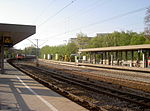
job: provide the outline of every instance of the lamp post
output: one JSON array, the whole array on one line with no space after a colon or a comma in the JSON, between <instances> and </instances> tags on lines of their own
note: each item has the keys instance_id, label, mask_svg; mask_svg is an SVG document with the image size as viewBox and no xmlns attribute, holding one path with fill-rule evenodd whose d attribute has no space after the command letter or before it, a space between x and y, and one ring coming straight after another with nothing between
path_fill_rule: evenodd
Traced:
<instances>
[{"instance_id":1,"label":"lamp post","mask_svg":"<svg viewBox=\"0 0 150 111\"><path fill-rule=\"evenodd\" d=\"M36 48L36 66L38 67L39 66L38 55L38 40L40 39L36 39L37 43Z\"/></svg>"}]
</instances>

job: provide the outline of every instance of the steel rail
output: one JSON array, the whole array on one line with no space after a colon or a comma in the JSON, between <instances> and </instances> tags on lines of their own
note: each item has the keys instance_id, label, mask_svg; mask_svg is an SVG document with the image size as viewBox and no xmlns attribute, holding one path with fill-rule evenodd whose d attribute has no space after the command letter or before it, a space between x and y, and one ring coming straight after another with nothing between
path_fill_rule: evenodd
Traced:
<instances>
[{"instance_id":1,"label":"steel rail","mask_svg":"<svg viewBox=\"0 0 150 111\"><path fill-rule=\"evenodd\" d=\"M38 70L38 72L42 71L42 73L46 73L44 74L49 75L49 73L51 77L62 81L70 83L76 85L78 85L87 89L90 90L94 91L98 93L103 93L103 94L118 98L122 100L129 101L127 102L135 103L142 106L149 107L150 107L150 98L148 98L141 96L129 93L130 92L125 92L115 89L104 86L93 84L95 83L90 83L89 81L85 81L70 77L65 76L61 74L63 72L58 71L60 72L56 71L52 71L37 67L29 66L22 66L25 67L29 67L31 69Z\"/></svg>"}]
</instances>

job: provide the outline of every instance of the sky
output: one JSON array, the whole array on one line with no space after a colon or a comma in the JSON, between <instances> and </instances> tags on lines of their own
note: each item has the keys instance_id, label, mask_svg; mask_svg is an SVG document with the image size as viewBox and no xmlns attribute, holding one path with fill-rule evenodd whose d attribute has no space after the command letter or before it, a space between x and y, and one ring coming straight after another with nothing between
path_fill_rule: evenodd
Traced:
<instances>
[{"instance_id":1,"label":"sky","mask_svg":"<svg viewBox=\"0 0 150 111\"><path fill-rule=\"evenodd\" d=\"M98 33L110 33L116 31L126 31L128 30L140 33L144 31L144 19L146 12L146 8L150 6L150 0L0 0L0 22L3 23L19 24L32 25L36 25L36 34L26 39L14 46L14 47L18 49L22 49L30 46L36 43L35 39L39 39L39 46L40 48L46 45L53 46L67 44L70 38L75 38L77 34L81 32L85 34L90 37L94 37Z\"/></svg>"}]
</instances>

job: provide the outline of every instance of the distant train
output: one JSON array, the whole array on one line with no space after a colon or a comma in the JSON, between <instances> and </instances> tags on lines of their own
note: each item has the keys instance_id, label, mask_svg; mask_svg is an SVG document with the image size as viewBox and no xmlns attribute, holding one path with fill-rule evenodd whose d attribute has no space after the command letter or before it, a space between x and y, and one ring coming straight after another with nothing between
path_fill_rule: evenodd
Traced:
<instances>
[{"instance_id":1,"label":"distant train","mask_svg":"<svg viewBox=\"0 0 150 111\"><path fill-rule=\"evenodd\" d=\"M16 57L15 58L19 60L26 59L36 59L36 56L34 55L30 55L20 54L16 54Z\"/></svg>"},{"instance_id":2,"label":"distant train","mask_svg":"<svg viewBox=\"0 0 150 111\"><path fill-rule=\"evenodd\" d=\"M16 59L20 60L24 58L26 56L22 54L16 54Z\"/></svg>"}]
</instances>

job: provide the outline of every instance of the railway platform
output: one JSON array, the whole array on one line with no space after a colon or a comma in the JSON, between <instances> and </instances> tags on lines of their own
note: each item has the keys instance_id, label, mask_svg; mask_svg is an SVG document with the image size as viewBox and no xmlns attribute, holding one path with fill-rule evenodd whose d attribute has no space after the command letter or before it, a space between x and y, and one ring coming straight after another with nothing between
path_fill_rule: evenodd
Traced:
<instances>
[{"instance_id":1,"label":"railway platform","mask_svg":"<svg viewBox=\"0 0 150 111\"><path fill-rule=\"evenodd\" d=\"M78 67L82 66L80 67L85 66L87 66L83 68L93 69L97 69L102 68L107 69L111 69L117 71L115 70L119 70L124 71L122 70L126 71L130 71L139 72L150 73L150 68L144 68L138 67L134 67L120 66L114 65L113 67L112 65L98 64L84 63L67 62L59 61L49 60L44 59L40 59L38 60L42 63L41 64L47 63L51 63L63 65L72 66Z\"/></svg>"},{"instance_id":2,"label":"railway platform","mask_svg":"<svg viewBox=\"0 0 150 111\"><path fill-rule=\"evenodd\" d=\"M4 74L0 74L0 110L2 111L6 110L4 111L87 111L87 109L86 109L81 106L62 96L44 86L39 83L23 73L19 71L15 68L10 65L6 62L4 64L5 73Z\"/></svg>"}]
</instances>

